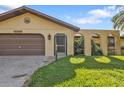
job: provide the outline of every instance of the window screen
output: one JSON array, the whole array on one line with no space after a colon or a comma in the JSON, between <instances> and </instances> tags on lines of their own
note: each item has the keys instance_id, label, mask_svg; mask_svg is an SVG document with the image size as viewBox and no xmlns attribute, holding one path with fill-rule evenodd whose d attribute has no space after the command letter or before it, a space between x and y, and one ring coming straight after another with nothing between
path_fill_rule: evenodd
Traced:
<instances>
[{"instance_id":1,"label":"window screen","mask_svg":"<svg viewBox=\"0 0 124 93\"><path fill-rule=\"evenodd\" d=\"M60 52L65 52L65 46L57 46L57 51Z\"/></svg>"},{"instance_id":2,"label":"window screen","mask_svg":"<svg viewBox=\"0 0 124 93\"><path fill-rule=\"evenodd\" d=\"M65 53L66 51L66 36L64 35L56 35L55 39L56 45L55 44L57 52Z\"/></svg>"},{"instance_id":3,"label":"window screen","mask_svg":"<svg viewBox=\"0 0 124 93\"><path fill-rule=\"evenodd\" d=\"M56 36L57 39L56 40L57 45L65 45L65 36Z\"/></svg>"}]
</instances>

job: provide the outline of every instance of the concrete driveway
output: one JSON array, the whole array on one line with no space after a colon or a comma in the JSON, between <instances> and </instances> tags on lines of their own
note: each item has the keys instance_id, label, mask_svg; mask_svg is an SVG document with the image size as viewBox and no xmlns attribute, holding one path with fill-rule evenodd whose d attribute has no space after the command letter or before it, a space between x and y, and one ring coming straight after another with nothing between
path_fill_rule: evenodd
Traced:
<instances>
[{"instance_id":1,"label":"concrete driveway","mask_svg":"<svg viewBox=\"0 0 124 93\"><path fill-rule=\"evenodd\" d=\"M46 58L48 57L38 56L0 56L0 87L19 87L23 86L24 82L32 75L32 73L40 67L41 67L50 63L51 61L49 61L50 59ZM52 60L54 59L51 59Z\"/></svg>"}]
</instances>

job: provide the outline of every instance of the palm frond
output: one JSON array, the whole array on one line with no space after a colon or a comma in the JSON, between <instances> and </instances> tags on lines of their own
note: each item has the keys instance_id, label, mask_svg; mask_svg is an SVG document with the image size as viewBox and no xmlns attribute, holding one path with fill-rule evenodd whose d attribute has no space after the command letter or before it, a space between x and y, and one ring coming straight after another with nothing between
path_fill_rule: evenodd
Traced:
<instances>
[{"instance_id":1,"label":"palm frond","mask_svg":"<svg viewBox=\"0 0 124 93\"><path fill-rule=\"evenodd\" d=\"M120 11L119 13L115 15L112 19L113 24L113 28L119 30L123 30L124 28L124 11Z\"/></svg>"}]
</instances>

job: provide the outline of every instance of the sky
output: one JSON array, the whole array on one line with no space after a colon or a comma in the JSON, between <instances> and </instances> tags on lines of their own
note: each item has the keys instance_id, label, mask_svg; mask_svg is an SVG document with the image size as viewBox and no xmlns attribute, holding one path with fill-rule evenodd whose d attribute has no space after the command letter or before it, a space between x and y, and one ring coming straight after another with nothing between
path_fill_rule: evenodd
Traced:
<instances>
[{"instance_id":1,"label":"sky","mask_svg":"<svg viewBox=\"0 0 124 93\"><path fill-rule=\"evenodd\" d=\"M113 16L118 13L121 8L121 5L120 7L118 6L113 5L109 6L105 5L28 5L26 6L36 10L40 12L42 12L49 15L64 21L79 27L82 29L106 29L110 30L113 29L112 25L112 21L111 21ZM19 7L21 6L15 5L0 5L0 13L2 13L15 8Z\"/></svg>"}]
</instances>

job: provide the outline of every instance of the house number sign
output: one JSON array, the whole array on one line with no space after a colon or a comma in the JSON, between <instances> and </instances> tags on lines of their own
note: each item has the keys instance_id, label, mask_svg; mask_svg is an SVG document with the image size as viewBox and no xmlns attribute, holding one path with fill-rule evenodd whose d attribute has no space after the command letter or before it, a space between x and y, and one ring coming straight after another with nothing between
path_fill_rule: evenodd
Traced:
<instances>
[{"instance_id":1,"label":"house number sign","mask_svg":"<svg viewBox=\"0 0 124 93\"><path fill-rule=\"evenodd\" d=\"M15 30L12 32L17 33L23 33L23 31L21 30Z\"/></svg>"}]
</instances>

